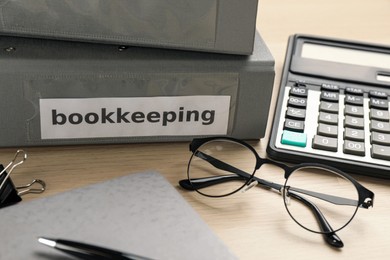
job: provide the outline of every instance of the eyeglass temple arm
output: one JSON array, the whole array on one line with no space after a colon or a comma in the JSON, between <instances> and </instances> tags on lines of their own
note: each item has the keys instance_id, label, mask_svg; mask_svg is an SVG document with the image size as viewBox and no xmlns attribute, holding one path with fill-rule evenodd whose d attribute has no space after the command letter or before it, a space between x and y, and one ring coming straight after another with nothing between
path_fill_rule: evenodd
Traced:
<instances>
[{"instance_id":1,"label":"eyeglass temple arm","mask_svg":"<svg viewBox=\"0 0 390 260\"><path fill-rule=\"evenodd\" d=\"M332 228L318 207L314 204L308 200L300 196L296 193L287 189L283 191L283 193L287 192L287 196L288 195L301 202L305 205L311 209L315 216L321 229L324 233L323 235L325 239L326 242L333 247L342 248L344 245L342 241L337 235ZM285 194L282 195L285 196Z\"/></svg>"},{"instance_id":2,"label":"eyeglass temple arm","mask_svg":"<svg viewBox=\"0 0 390 260\"><path fill-rule=\"evenodd\" d=\"M312 197L318 198L332 203L338 205L343 205L356 206L358 205L358 201L356 200L344 198L327 194L310 191L307 190L288 186L289 190L295 191L300 193L308 195Z\"/></svg>"},{"instance_id":3,"label":"eyeglass temple arm","mask_svg":"<svg viewBox=\"0 0 390 260\"><path fill-rule=\"evenodd\" d=\"M181 187L187 190L196 190L223 183L230 181L237 180L241 180L245 181L248 179L238 175L224 175L222 176L209 177L199 178L195 178L191 179L191 182L187 179L180 180L179 183Z\"/></svg>"},{"instance_id":4,"label":"eyeglass temple arm","mask_svg":"<svg viewBox=\"0 0 390 260\"><path fill-rule=\"evenodd\" d=\"M242 178L243 179L248 181L251 179L258 181L258 183L265 186L269 188L272 188L280 192L283 186L279 184L274 183L252 176L252 174L247 173L231 165L217 159L200 151L195 151L194 155L208 162L215 167L221 170L222 170L236 174ZM229 179L225 179L226 182Z\"/></svg>"},{"instance_id":5,"label":"eyeglass temple arm","mask_svg":"<svg viewBox=\"0 0 390 260\"><path fill-rule=\"evenodd\" d=\"M277 191L281 192L283 185L271 182L265 180L252 175L243 171L215 158L200 151L195 151L194 155L208 162L215 167L222 170L236 174L240 176L249 181L252 179L257 181L260 185L277 190ZM326 194L310 191L293 187L289 187L289 189L320 199L324 200L337 205L343 205L356 206L358 203L358 201L354 200ZM203 182L198 178L196 183L188 183L193 189L199 189L193 185L201 184L206 186L207 180ZM228 178L222 178L220 181L222 182L231 180ZM266 160L267 163L275 163L270 160ZM276 164L279 166L285 169L282 164ZM214 184L210 184L209 186Z\"/></svg>"}]
</instances>

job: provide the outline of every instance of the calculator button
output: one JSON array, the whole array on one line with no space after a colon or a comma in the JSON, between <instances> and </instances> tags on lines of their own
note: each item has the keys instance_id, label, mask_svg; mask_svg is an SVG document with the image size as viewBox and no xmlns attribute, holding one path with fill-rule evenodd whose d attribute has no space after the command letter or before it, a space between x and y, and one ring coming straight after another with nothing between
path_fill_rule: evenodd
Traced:
<instances>
[{"instance_id":1,"label":"calculator button","mask_svg":"<svg viewBox=\"0 0 390 260\"><path fill-rule=\"evenodd\" d=\"M364 156L365 154L365 147L363 142L358 142L347 140L344 141L343 152L347 154L351 154L355 155Z\"/></svg>"},{"instance_id":2,"label":"calculator button","mask_svg":"<svg viewBox=\"0 0 390 260\"><path fill-rule=\"evenodd\" d=\"M381 159L390 160L390 146L385 146L373 144L371 150L371 157Z\"/></svg>"},{"instance_id":3,"label":"calculator button","mask_svg":"<svg viewBox=\"0 0 390 260\"><path fill-rule=\"evenodd\" d=\"M307 99L305 98L303 98L291 96L288 101L288 106L292 106L296 107L305 108L307 104Z\"/></svg>"},{"instance_id":4,"label":"calculator button","mask_svg":"<svg viewBox=\"0 0 390 260\"><path fill-rule=\"evenodd\" d=\"M370 98L369 103L369 107L372 108L376 108L381 109L388 110L388 107L389 109L387 98L385 101L384 99Z\"/></svg>"},{"instance_id":5,"label":"calculator button","mask_svg":"<svg viewBox=\"0 0 390 260\"><path fill-rule=\"evenodd\" d=\"M332 137L337 137L338 133L338 126L334 125L331 125L320 123L318 125L317 133L320 135Z\"/></svg>"},{"instance_id":6,"label":"calculator button","mask_svg":"<svg viewBox=\"0 0 390 260\"><path fill-rule=\"evenodd\" d=\"M364 130L358 129L349 128L345 128L344 135L344 139L358 141L364 141L365 138L365 134Z\"/></svg>"},{"instance_id":7,"label":"calculator button","mask_svg":"<svg viewBox=\"0 0 390 260\"><path fill-rule=\"evenodd\" d=\"M303 80L296 80L294 84L294 86L302 87L306 87L306 82Z\"/></svg>"},{"instance_id":8,"label":"calculator button","mask_svg":"<svg viewBox=\"0 0 390 260\"><path fill-rule=\"evenodd\" d=\"M380 91L375 90L371 90L370 92L369 90L369 97L380 98L385 98L383 99L387 98L387 93Z\"/></svg>"},{"instance_id":9,"label":"calculator button","mask_svg":"<svg viewBox=\"0 0 390 260\"><path fill-rule=\"evenodd\" d=\"M363 118L355 117L347 115L345 117L344 125L345 127L349 127L361 129L364 129L364 120Z\"/></svg>"},{"instance_id":10,"label":"calculator button","mask_svg":"<svg viewBox=\"0 0 390 260\"><path fill-rule=\"evenodd\" d=\"M324 91L322 91L320 95L320 100L323 101L338 102L339 100L339 93Z\"/></svg>"},{"instance_id":11,"label":"calculator button","mask_svg":"<svg viewBox=\"0 0 390 260\"><path fill-rule=\"evenodd\" d=\"M389 111L385 110L380 110L372 108L371 110L370 108L370 119L374 119L382 121L389 121Z\"/></svg>"},{"instance_id":12,"label":"calculator button","mask_svg":"<svg viewBox=\"0 0 390 260\"><path fill-rule=\"evenodd\" d=\"M303 97L307 97L308 95L308 89L304 87L303 87L293 86L295 87L291 87L290 91L290 95Z\"/></svg>"},{"instance_id":13,"label":"calculator button","mask_svg":"<svg viewBox=\"0 0 390 260\"><path fill-rule=\"evenodd\" d=\"M337 144L338 146L337 138L325 137L326 136L315 135L313 138L312 148L314 149L318 149L332 151L337 151Z\"/></svg>"},{"instance_id":14,"label":"calculator button","mask_svg":"<svg viewBox=\"0 0 390 260\"><path fill-rule=\"evenodd\" d=\"M293 131L284 130L282 134L282 136L281 143L284 144L301 147L306 147L307 139L307 138L305 133L291 132Z\"/></svg>"},{"instance_id":15,"label":"calculator button","mask_svg":"<svg viewBox=\"0 0 390 260\"><path fill-rule=\"evenodd\" d=\"M339 104L337 103L322 101L320 103L320 111L322 111L332 113L338 113L339 109Z\"/></svg>"},{"instance_id":16,"label":"calculator button","mask_svg":"<svg viewBox=\"0 0 390 260\"><path fill-rule=\"evenodd\" d=\"M357 105L361 105L362 107L364 100L365 99L361 96L351 95L347 94L346 96L345 94L345 102L346 104Z\"/></svg>"},{"instance_id":17,"label":"calculator button","mask_svg":"<svg viewBox=\"0 0 390 260\"><path fill-rule=\"evenodd\" d=\"M357 117L363 117L364 115L364 110L362 106L346 105L345 106L345 112L344 110L345 115L349 115Z\"/></svg>"},{"instance_id":18,"label":"calculator button","mask_svg":"<svg viewBox=\"0 0 390 260\"><path fill-rule=\"evenodd\" d=\"M350 94L357 95L361 96L359 95L363 95L364 91L362 89L350 87L348 87L345 89L345 93Z\"/></svg>"},{"instance_id":19,"label":"calculator button","mask_svg":"<svg viewBox=\"0 0 390 260\"><path fill-rule=\"evenodd\" d=\"M338 124L338 116L337 114L333 114L324 112L320 112L318 121L322 123L324 123L336 125Z\"/></svg>"},{"instance_id":20,"label":"calculator button","mask_svg":"<svg viewBox=\"0 0 390 260\"><path fill-rule=\"evenodd\" d=\"M337 85L324 83L324 84L321 85L321 90L330 91L338 92L339 90L339 86Z\"/></svg>"},{"instance_id":21,"label":"calculator button","mask_svg":"<svg viewBox=\"0 0 390 260\"><path fill-rule=\"evenodd\" d=\"M303 132L304 130L304 121L294 120L290 119L286 119L284 123L284 129L296 132Z\"/></svg>"},{"instance_id":22,"label":"calculator button","mask_svg":"<svg viewBox=\"0 0 390 260\"><path fill-rule=\"evenodd\" d=\"M390 133L390 123L386 122L379 121L373 120L371 120L370 129L370 131L375 131L385 133Z\"/></svg>"},{"instance_id":23,"label":"calculator button","mask_svg":"<svg viewBox=\"0 0 390 260\"><path fill-rule=\"evenodd\" d=\"M286 117L294 119L305 119L306 114L306 110L305 109L301 109L292 107L287 107L286 116Z\"/></svg>"},{"instance_id":24,"label":"calculator button","mask_svg":"<svg viewBox=\"0 0 390 260\"><path fill-rule=\"evenodd\" d=\"M381 133L377 132L372 132L371 135L371 143L373 144L390 145L390 134Z\"/></svg>"}]
</instances>

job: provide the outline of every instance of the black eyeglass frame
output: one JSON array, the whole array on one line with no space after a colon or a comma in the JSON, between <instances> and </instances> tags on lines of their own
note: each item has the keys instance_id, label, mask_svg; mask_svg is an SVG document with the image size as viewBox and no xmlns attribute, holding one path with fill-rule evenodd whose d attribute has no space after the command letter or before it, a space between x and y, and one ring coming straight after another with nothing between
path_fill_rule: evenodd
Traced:
<instances>
[{"instance_id":1,"label":"black eyeglass frame","mask_svg":"<svg viewBox=\"0 0 390 260\"><path fill-rule=\"evenodd\" d=\"M298 169L309 168L317 168L332 172L350 181L356 188L358 195L357 205L354 201L350 202L346 199L318 193L318 197L311 191L309 195L326 200L333 203L343 203L347 205L356 206L356 209L351 218L346 224L336 230L332 229L315 205L296 194L289 192L288 195L293 195L295 199L299 200L312 208L317 215L317 219L321 222L323 232L318 232L310 229L300 224L289 211L285 199L283 199L286 209L292 219L303 228L314 233L325 234L333 234L348 225L354 217L359 207L364 208L369 208L373 206L374 198L374 193L367 189L346 173L334 167L322 164L314 163L303 163L291 166L265 158L261 158L254 148L244 141L230 137L210 137L206 138L196 138L190 143L189 148L192 154L187 167L187 180L183 180L179 182L182 187L188 190L193 190L207 197L225 197L233 194L240 190L254 181L256 181L261 185L275 189L282 193L283 197L287 196L287 192L291 188L285 184L292 173ZM256 164L253 173L246 173L213 157L207 155L197 150L203 145L209 142L217 140L237 143L249 149L254 155L256 159ZM193 156L202 157L215 167L236 174L238 179L245 180L244 184L235 190L231 192L221 195L210 195L198 190L204 187L214 185L218 183L227 181L231 179L229 176L207 180L203 178L198 181L190 178L190 167ZM283 185L264 180L255 176L256 171L264 164L271 164L282 168L285 172L284 177L286 181Z\"/></svg>"}]
</instances>

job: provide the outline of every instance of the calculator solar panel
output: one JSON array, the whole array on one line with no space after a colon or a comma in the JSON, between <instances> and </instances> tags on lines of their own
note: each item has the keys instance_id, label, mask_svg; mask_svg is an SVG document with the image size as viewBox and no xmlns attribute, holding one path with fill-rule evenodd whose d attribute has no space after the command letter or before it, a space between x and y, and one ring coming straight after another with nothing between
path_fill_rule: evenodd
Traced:
<instances>
[{"instance_id":1,"label":"calculator solar panel","mask_svg":"<svg viewBox=\"0 0 390 260\"><path fill-rule=\"evenodd\" d=\"M390 178L390 124L389 107L390 85L390 48L386 47L303 35L295 35L290 37L269 143L267 149L268 155L274 159L295 162L318 162L334 166L348 172L361 174L384 178Z\"/></svg>"}]
</instances>

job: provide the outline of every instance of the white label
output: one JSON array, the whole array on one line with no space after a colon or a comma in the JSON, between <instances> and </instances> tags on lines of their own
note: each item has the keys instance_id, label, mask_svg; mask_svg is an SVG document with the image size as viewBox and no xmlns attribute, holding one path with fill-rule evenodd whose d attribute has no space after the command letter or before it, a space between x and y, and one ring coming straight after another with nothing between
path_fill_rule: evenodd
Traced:
<instances>
[{"instance_id":1,"label":"white label","mask_svg":"<svg viewBox=\"0 0 390 260\"><path fill-rule=\"evenodd\" d=\"M230 96L176 96L174 97L144 97L122 98L88 98L66 99L40 99L41 139L47 139L128 137L155 136L214 135L227 135L230 105Z\"/></svg>"}]
</instances>

